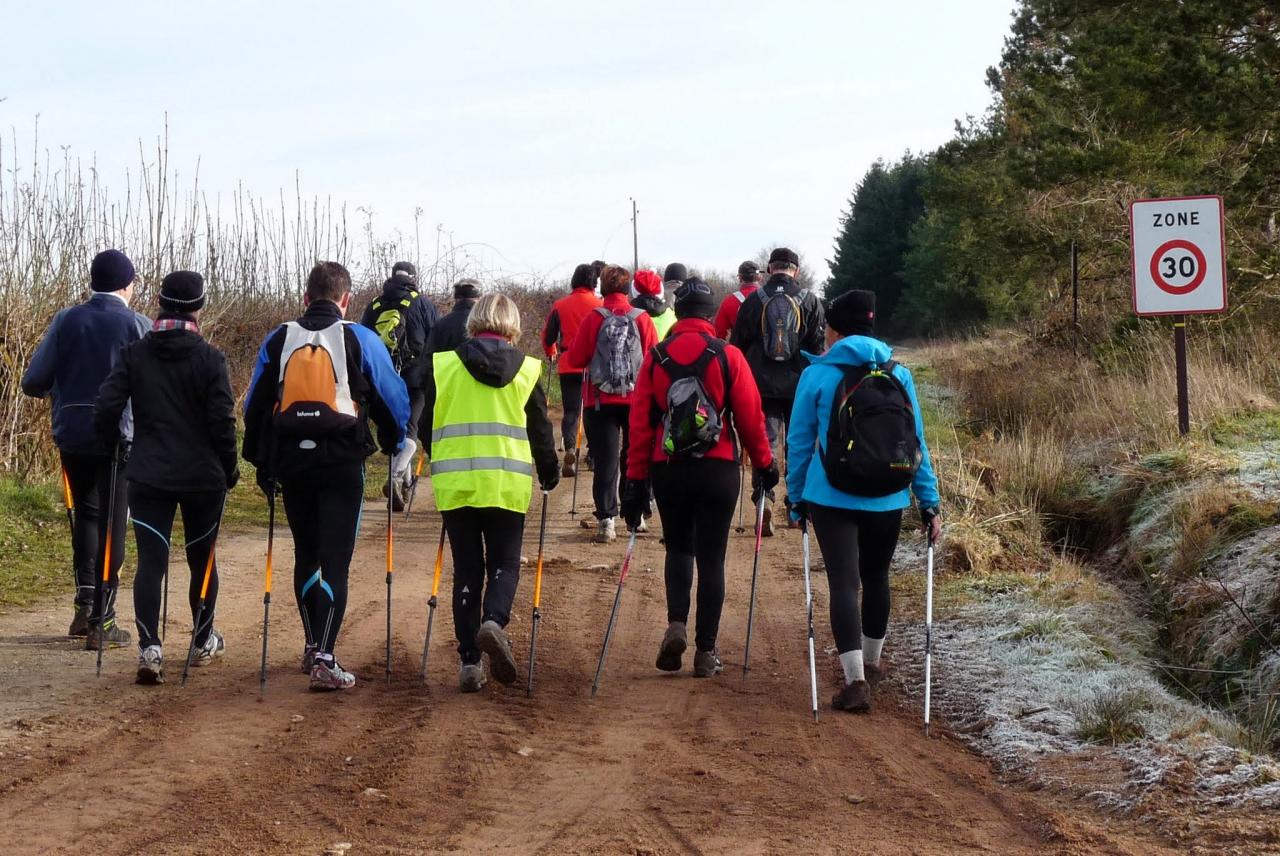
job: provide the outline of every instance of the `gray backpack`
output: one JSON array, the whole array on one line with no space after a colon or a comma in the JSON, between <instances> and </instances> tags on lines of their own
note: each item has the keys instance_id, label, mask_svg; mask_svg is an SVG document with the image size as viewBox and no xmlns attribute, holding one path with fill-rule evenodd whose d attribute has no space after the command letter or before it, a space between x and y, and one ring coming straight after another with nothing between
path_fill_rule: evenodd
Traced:
<instances>
[{"instance_id":1,"label":"gray backpack","mask_svg":"<svg viewBox=\"0 0 1280 856\"><path fill-rule=\"evenodd\" d=\"M634 308L625 314L616 314L604 307L598 307L594 310L605 318L598 333L595 352L588 366L589 378L593 385L603 393L623 396L628 395L635 389L637 376L643 361L643 349L637 319L644 313L644 309Z\"/></svg>"}]
</instances>

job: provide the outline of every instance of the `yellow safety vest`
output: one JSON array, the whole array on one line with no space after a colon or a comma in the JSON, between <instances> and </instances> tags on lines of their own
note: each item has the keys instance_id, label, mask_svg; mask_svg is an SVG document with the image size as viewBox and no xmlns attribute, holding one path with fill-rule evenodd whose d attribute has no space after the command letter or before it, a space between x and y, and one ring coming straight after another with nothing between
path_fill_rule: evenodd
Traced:
<instances>
[{"instance_id":1,"label":"yellow safety vest","mask_svg":"<svg viewBox=\"0 0 1280 856\"><path fill-rule=\"evenodd\" d=\"M532 497L533 457L527 434L525 406L541 374L540 361L527 356L512 383L499 389L475 380L455 351L433 354L433 362L436 396L432 419L431 480L438 509L447 510L468 507L500 508L526 514Z\"/></svg>"}]
</instances>

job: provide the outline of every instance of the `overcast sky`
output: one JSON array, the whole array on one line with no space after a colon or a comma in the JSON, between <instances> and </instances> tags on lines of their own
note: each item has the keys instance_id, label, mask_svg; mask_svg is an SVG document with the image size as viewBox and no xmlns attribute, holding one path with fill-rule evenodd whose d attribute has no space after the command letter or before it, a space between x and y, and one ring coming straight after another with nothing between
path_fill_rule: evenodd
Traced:
<instances>
[{"instance_id":1,"label":"overcast sky","mask_svg":"<svg viewBox=\"0 0 1280 856\"><path fill-rule=\"evenodd\" d=\"M245 187L270 197L300 174L303 191L374 210L376 232L413 232L415 207L432 257L437 222L459 242L484 242L496 249L483 260L490 267L564 277L579 260L630 260L630 195L639 200L641 259L728 270L766 244L789 244L823 277L840 217L854 185L874 160L935 147L950 136L956 119L988 107L983 71L998 61L1014 0L839 0L781 3L744 0L501 2L100 2L24 3L8 0L0 65L0 128L28 144L37 113L43 147L69 146L86 159L94 152L107 183L138 163L138 139L152 144L169 116L171 165L189 176L198 159L206 193Z\"/></svg>"}]
</instances>

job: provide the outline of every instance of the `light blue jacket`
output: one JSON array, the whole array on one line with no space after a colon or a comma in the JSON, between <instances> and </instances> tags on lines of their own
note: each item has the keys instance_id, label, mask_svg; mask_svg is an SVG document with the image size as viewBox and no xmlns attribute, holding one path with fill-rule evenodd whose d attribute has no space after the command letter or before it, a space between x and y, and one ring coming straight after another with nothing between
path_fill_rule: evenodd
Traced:
<instances>
[{"instance_id":1,"label":"light blue jacket","mask_svg":"<svg viewBox=\"0 0 1280 856\"><path fill-rule=\"evenodd\" d=\"M843 338L822 356L804 355L811 362L801 375L794 402L787 439L788 459L787 491L790 498L812 504L851 510L876 511L892 511L909 507L913 493L922 509L936 506L941 502L924 435L923 421L911 373L904 365L896 365L892 375L904 385L910 399L923 458L910 488L884 497L860 497L837 490L828 481L822 460L834 398L846 368L865 365L872 362L882 365L892 358L892 350L886 343L871 337L856 335Z\"/></svg>"}]
</instances>

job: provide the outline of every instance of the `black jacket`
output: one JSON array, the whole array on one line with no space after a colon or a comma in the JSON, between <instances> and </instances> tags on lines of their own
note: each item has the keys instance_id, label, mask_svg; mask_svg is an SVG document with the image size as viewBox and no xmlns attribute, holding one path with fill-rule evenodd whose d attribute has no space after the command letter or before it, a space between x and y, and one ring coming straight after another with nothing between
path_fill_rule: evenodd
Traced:
<instances>
[{"instance_id":1,"label":"black jacket","mask_svg":"<svg viewBox=\"0 0 1280 856\"><path fill-rule=\"evenodd\" d=\"M474 379L491 387L500 388L507 386L513 381L523 364L525 354L505 341L490 338L468 339L454 350ZM539 481L543 485L555 484L559 477L559 461L555 445L553 428L548 418L546 397L542 384L537 382L525 406L526 428ZM429 371L423 376L426 382L424 386L425 402L420 431L423 451L429 456L431 451L431 428L436 397L436 389L433 371Z\"/></svg>"},{"instance_id":2,"label":"black jacket","mask_svg":"<svg viewBox=\"0 0 1280 856\"><path fill-rule=\"evenodd\" d=\"M416 368L423 354L427 339L437 321L436 307L428 298L420 294L412 283L402 278L394 277L384 283L382 294L370 302L363 313L360 324L372 330L376 330L375 323L380 310L399 305L402 301L409 300L409 306L404 311L405 336L402 345L404 353L400 354L398 370L411 388L416 388L410 379L416 375Z\"/></svg>"},{"instance_id":3,"label":"black jacket","mask_svg":"<svg viewBox=\"0 0 1280 856\"><path fill-rule=\"evenodd\" d=\"M468 339L466 329L468 320L477 298L459 298L455 302L451 311L441 318L433 327L427 339L423 357L419 361L412 378L405 378L411 388L421 389L425 387L426 377L431 371L431 356L436 353L454 350Z\"/></svg>"},{"instance_id":4,"label":"black jacket","mask_svg":"<svg viewBox=\"0 0 1280 856\"><path fill-rule=\"evenodd\" d=\"M765 300L782 290L798 300L801 311L800 350L816 355L824 352L826 323L822 303L813 292L802 289L793 278L784 274L773 274L765 284L750 295L740 309L730 341L744 352L763 398L790 400L794 398L800 375L809 364L803 354L797 353L790 361L778 362L765 356L762 318Z\"/></svg>"},{"instance_id":5,"label":"black jacket","mask_svg":"<svg viewBox=\"0 0 1280 856\"><path fill-rule=\"evenodd\" d=\"M224 354L191 330L150 331L144 338L126 347L100 390L94 408L94 426L99 439L109 447L118 437L121 414L131 399L136 428L125 475L128 480L158 490L179 493L205 492L227 490L237 466L234 403ZM162 314L161 319L185 317Z\"/></svg>"},{"instance_id":6,"label":"black jacket","mask_svg":"<svg viewBox=\"0 0 1280 856\"><path fill-rule=\"evenodd\" d=\"M263 342L245 403L243 457L259 468L271 471L273 450L276 456L274 473L286 477L317 467L338 466L360 462L376 451L366 418L358 419L356 425L324 441L319 448L303 452L284 442L273 449L273 415L277 401L280 360L286 335L285 326L273 330ZM386 455L394 453L398 448L408 416L407 394L402 380L394 374L385 348L375 334L354 325L344 327L345 348L351 394L363 417L371 418L377 427L378 444ZM323 300L312 303L297 321L306 329L319 331L341 320L342 316L336 304ZM371 350L369 355L365 355L362 338ZM381 371L376 370L375 362L386 368Z\"/></svg>"}]
</instances>

